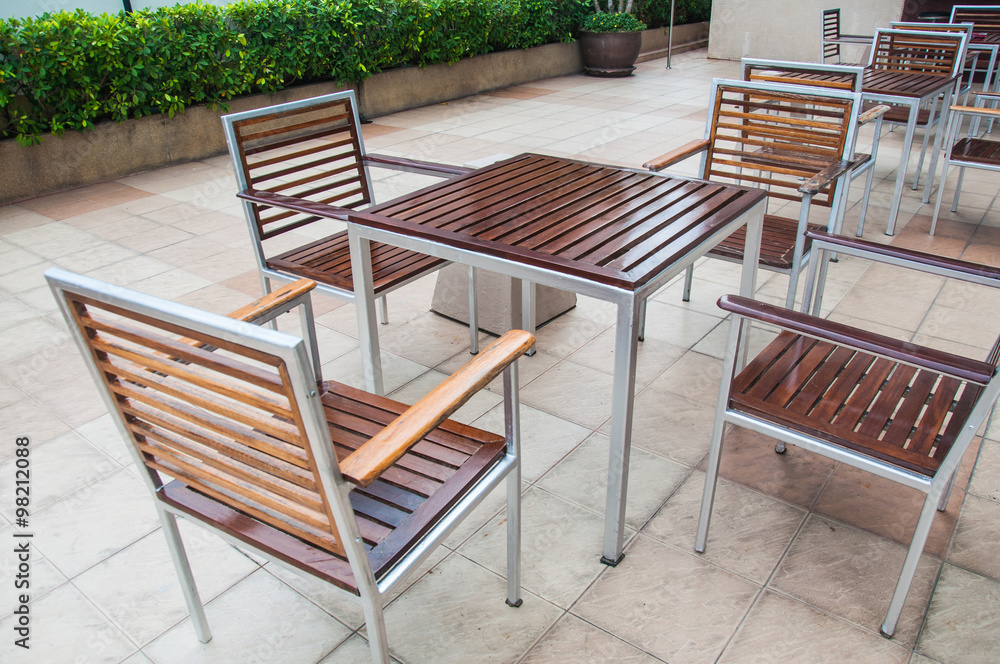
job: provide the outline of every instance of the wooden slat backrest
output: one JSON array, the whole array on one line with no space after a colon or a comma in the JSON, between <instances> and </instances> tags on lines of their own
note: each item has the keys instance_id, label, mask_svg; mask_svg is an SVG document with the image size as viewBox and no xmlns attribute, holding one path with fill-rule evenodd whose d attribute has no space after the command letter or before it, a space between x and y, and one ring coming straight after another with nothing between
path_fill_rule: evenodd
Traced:
<instances>
[{"instance_id":1,"label":"wooden slat backrest","mask_svg":"<svg viewBox=\"0 0 1000 664\"><path fill-rule=\"evenodd\" d=\"M975 32L996 32L1000 31L1000 6L976 6L956 5L952 7L950 23L973 23L975 27Z\"/></svg>"},{"instance_id":2,"label":"wooden slat backrest","mask_svg":"<svg viewBox=\"0 0 1000 664\"><path fill-rule=\"evenodd\" d=\"M157 490L165 484L162 473L243 513L339 556L344 554L308 438L303 412L291 384L289 363L280 356L225 338L82 294L62 290L70 316L112 402L137 453ZM181 340L193 340L218 349L214 353Z\"/></svg>"},{"instance_id":3,"label":"wooden slat backrest","mask_svg":"<svg viewBox=\"0 0 1000 664\"><path fill-rule=\"evenodd\" d=\"M802 197L798 190L802 183L826 168L842 160L851 151L858 109L858 96L842 94L834 96L804 92L804 87L780 86L762 87L721 82L716 85L707 153L702 177L707 180L768 188L769 198L800 201ZM834 192L827 186L812 201L817 204L831 207Z\"/></svg>"},{"instance_id":4,"label":"wooden slat backrest","mask_svg":"<svg viewBox=\"0 0 1000 664\"><path fill-rule=\"evenodd\" d=\"M840 44L836 43L826 43L832 40L840 39L840 8L823 10L823 54L824 60L831 57L839 57L840 53Z\"/></svg>"},{"instance_id":5,"label":"wooden slat backrest","mask_svg":"<svg viewBox=\"0 0 1000 664\"><path fill-rule=\"evenodd\" d=\"M354 209L372 203L371 185L363 159L364 153L352 95L335 95L317 99L315 103L291 109L243 116L232 123L233 138L245 180L245 188L276 193L345 208ZM253 203L251 208L261 239L266 239L316 221L318 217Z\"/></svg>"},{"instance_id":6,"label":"wooden slat backrest","mask_svg":"<svg viewBox=\"0 0 1000 664\"><path fill-rule=\"evenodd\" d=\"M950 32L898 30L877 30L869 65L872 69L944 76L954 76L958 73L956 67L963 64L961 60L964 55L964 35Z\"/></svg>"}]
</instances>

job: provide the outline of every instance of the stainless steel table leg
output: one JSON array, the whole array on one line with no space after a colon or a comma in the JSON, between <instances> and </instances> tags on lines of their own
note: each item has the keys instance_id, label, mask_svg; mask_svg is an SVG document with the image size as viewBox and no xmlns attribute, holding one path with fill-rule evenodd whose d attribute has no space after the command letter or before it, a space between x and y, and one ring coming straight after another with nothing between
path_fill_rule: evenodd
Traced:
<instances>
[{"instance_id":1,"label":"stainless steel table leg","mask_svg":"<svg viewBox=\"0 0 1000 664\"><path fill-rule=\"evenodd\" d=\"M911 106L906 129L899 168L897 174L892 202L889 214L886 235L893 235L900 207L906 172L919 110L919 106L915 101Z\"/></svg>"},{"instance_id":2,"label":"stainless steel table leg","mask_svg":"<svg viewBox=\"0 0 1000 664\"><path fill-rule=\"evenodd\" d=\"M628 478L633 413L638 329L640 309L638 300L631 292L625 300L619 302L616 333L611 426L605 521L604 549L601 562L611 566L617 565L623 558L623 550Z\"/></svg>"},{"instance_id":3,"label":"stainless steel table leg","mask_svg":"<svg viewBox=\"0 0 1000 664\"><path fill-rule=\"evenodd\" d=\"M357 316L363 376L366 390L379 395L384 395L384 389L375 311L375 301L370 246L370 240L359 237L355 232L349 232L349 244L352 264L354 268L353 275L355 295L354 301Z\"/></svg>"}]
</instances>

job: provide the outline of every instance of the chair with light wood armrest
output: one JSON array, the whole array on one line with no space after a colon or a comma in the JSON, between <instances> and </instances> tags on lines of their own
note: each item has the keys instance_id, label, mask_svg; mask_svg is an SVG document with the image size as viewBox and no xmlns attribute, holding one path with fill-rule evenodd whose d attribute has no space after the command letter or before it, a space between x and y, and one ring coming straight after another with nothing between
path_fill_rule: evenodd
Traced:
<instances>
[{"instance_id":1,"label":"chair with light wood armrest","mask_svg":"<svg viewBox=\"0 0 1000 664\"><path fill-rule=\"evenodd\" d=\"M320 378L309 358L310 341L240 320L267 317L308 297L311 283L297 283L239 311L236 319L212 314L54 268L45 274L70 330L154 500L197 635L202 642L212 639L175 520L184 517L263 557L336 586L363 605L373 663L390 664L383 610L390 594L496 485L507 481L507 603L520 605L520 468L517 360L534 344L534 336L518 329L507 333L413 406ZM505 435L498 435L447 419L474 394L503 373Z\"/></svg>"},{"instance_id":2,"label":"chair with light wood armrest","mask_svg":"<svg viewBox=\"0 0 1000 664\"><path fill-rule=\"evenodd\" d=\"M881 629L884 636L893 635L936 512L945 510L958 466L1000 394L997 343L984 360L962 357L750 299L726 295L718 301L721 309L732 317L709 454L695 550L705 552L726 429L731 424L777 439L776 451L787 468L776 472L791 477L804 461L800 448L924 492L926 496ZM862 240L809 231L819 269L825 269L827 252L835 252L995 287L1000 286L1000 269L939 257ZM738 359L754 322L779 331L775 339L742 366ZM871 494L872 500L893 504L885 494ZM924 608L913 607L912 620L918 620Z\"/></svg>"}]
</instances>

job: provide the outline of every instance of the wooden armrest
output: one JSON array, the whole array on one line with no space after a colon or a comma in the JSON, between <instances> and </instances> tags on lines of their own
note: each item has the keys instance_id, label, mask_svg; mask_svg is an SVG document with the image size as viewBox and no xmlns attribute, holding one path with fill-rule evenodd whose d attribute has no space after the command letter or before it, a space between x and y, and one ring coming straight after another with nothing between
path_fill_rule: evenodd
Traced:
<instances>
[{"instance_id":1,"label":"wooden armrest","mask_svg":"<svg viewBox=\"0 0 1000 664\"><path fill-rule=\"evenodd\" d=\"M810 229L805 234L809 239L866 254L868 258L886 257L909 263L908 267L915 269L932 269L938 272L948 271L947 277L960 279L964 276L973 277L980 281L995 281L997 286L1000 286L1000 268L935 255L913 250L832 234L822 231Z\"/></svg>"},{"instance_id":2,"label":"wooden armrest","mask_svg":"<svg viewBox=\"0 0 1000 664\"><path fill-rule=\"evenodd\" d=\"M1000 92L982 91L973 91L973 95L978 98L978 97L982 97L987 99L996 100L1000 100Z\"/></svg>"},{"instance_id":3,"label":"wooden armrest","mask_svg":"<svg viewBox=\"0 0 1000 664\"><path fill-rule=\"evenodd\" d=\"M472 168L396 157L374 154L367 154L363 157L365 162L378 166L390 169L444 177L454 177L466 174L476 169Z\"/></svg>"},{"instance_id":4,"label":"wooden armrest","mask_svg":"<svg viewBox=\"0 0 1000 664\"><path fill-rule=\"evenodd\" d=\"M755 320L775 325L784 329L839 345L844 345L929 370L984 385L989 382L997 368L987 362L973 360L942 351L862 330L838 323L751 299L733 295L723 295L718 302L718 306L726 311Z\"/></svg>"},{"instance_id":5,"label":"wooden armrest","mask_svg":"<svg viewBox=\"0 0 1000 664\"><path fill-rule=\"evenodd\" d=\"M800 186L798 192L809 195L815 195L839 177L853 168L858 160L853 160L849 161L842 161L831 165L821 171Z\"/></svg>"},{"instance_id":6,"label":"wooden armrest","mask_svg":"<svg viewBox=\"0 0 1000 664\"><path fill-rule=\"evenodd\" d=\"M659 171L707 149L710 143L708 140L694 140L670 152L664 154L643 164L643 167L652 171Z\"/></svg>"},{"instance_id":7,"label":"wooden armrest","mask_svg":"<svg viewBox=\"0 0 1000 664\"><path fill-rule=\"evenodd\" d=\"M227 317L247 322L253 322L266 316L282 306L307 294L316 287L316 282L308 279L299 279L255 300L247 305L229 313Z\"/></svg>"},{"instance_id":8,"label":"wooden armrest","mask_svg":"<svg viewBox=\"0 0 1000 664\"><path fill-rule=\"evenodd\" d=\"M982 107L956 106L951 106L951 112L983 116L988 117L1000 117L1000 109Z\"/></svg>"},{"instance_id":9,"label":"wooden armrest","mask_svg":"<svg viewBox=\"0 0 1000 664\"><path fill-rule=\"evenodd\" d=\"M309 215L346 221L351 209L312 201L298 197L288 196L271 192L248 189L237 193L237 197L246 200L262 205L287 209Z\"/></svg>"},{"instance_id":10,"label":"wooden armrest","mask_svg":"<svg viewBox=\"0 0 1000 664\"><path fill-rule=\"evenodd\" d=\"M535 337L524 330L511 330L462 367L341 462L340 469L345 478L361 487L368 486L414 445L459 408L474 394L484 387L535 344Z\"/></svg>"},{"instance_id":11,"label":"wooden armrest","mask_svg":"<svg viewBox=\"0 0 1000 664\"><path fill-rule=\"evenodd\" d=\"M858 120L859 125L864 125L880 117L890 110L889 105L877 105L859 115Z\"/></svg>"}]
</instances>

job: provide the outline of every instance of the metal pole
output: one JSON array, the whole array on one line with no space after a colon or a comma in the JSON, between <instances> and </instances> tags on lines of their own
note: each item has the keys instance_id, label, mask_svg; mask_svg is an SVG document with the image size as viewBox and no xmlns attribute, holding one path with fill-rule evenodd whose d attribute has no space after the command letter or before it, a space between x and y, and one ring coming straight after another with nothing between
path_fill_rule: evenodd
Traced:
<instances>
[{"instance_id":1,"label":"metal pole","mask_svg":"<svg viewBox=\"0 0 1000 664\"><path fill-rule=\"evenodd\" d=\"M123 6L124 11L127 13L132 13L133 9L131 4L131 0L122 0Z\"/></svg>"},{"instance_id":2,"label":"metal pole","mask_svg":"<svg viewBox=\"0 0 1000 664\"><path fill-rule=\"evenodd\" d=\"M671 68L672 35L674 20L675 0L671 0L670 9L670 20L668 34L668 36L667 70Z\"/></svg>"}]
</instances>

